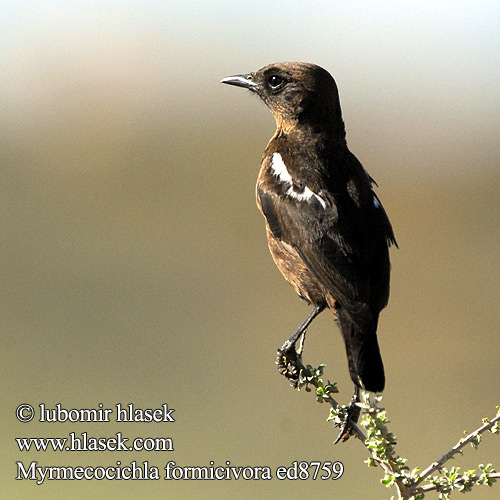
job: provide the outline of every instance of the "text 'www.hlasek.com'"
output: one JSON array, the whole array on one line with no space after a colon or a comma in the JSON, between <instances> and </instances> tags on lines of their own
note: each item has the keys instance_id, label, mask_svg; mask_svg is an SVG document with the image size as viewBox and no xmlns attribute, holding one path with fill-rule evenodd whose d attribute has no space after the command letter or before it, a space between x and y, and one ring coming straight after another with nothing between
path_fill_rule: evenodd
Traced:
<instances>
[{"instance_id":1,"label":"text 'www.hlasek.com'","mask_svg":"<svg viewBox=\"0 0 500 500\"><path fill-rule=\"evenodd\" d=\"M338 480L345 470L341 461L296 461L276 467L247 465L241 466L234 465L228 460L222 463L212 461L204 465L181 465L172 460L165 461L160 466L154 465L148 460L142 461L132 460L128 461L116 460L114 464L104 465L83 465L73 466L41 464L37 461L19 460L16 464L16 479L33 481L38 485L43 485L46 481L63 480L180 480L270 480L274 478L281 480ZM51 425L59 423L101 423L105 422L166 424L176 422L173 414L175 410L165 403L159 408L137 408L131 403L123 405L119 403L110 408L104 408L101 402L95 409L65 409L60 403L50 408L43 404L38 405L38 413L33 406L26 404L19 405L16 410L16 417L20 422L27 423L35 419L41 423ZM70 432L63 437L20 437L15 439L20 453L53 452L174 452L173 438L168 437L127 437L120 431L111 436L95 436L88 432Z\"/></svg>"}]
</instances>

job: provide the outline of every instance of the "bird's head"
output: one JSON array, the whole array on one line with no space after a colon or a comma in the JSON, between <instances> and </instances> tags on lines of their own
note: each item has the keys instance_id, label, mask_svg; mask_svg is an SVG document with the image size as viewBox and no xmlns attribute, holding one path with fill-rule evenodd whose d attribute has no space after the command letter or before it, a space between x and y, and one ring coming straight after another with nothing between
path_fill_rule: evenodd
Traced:
<instances>
[{"instance_id":1,"label":"bird's head","mask_svg":"<svg viewBox=\"0 0 500 500\"><path fill-rule=\"evenodd\" d=\"M299 62L279 63L272 64L252 73L232 76L222 79L221 83L229 84L246 88L260 96L272 112L276 120L278 128L285 130L302 125L306 125L325 130L329 130L337 135L345 136L337 87L334 79L326 70L314 64Z\"/></svg>"}]
</instances>

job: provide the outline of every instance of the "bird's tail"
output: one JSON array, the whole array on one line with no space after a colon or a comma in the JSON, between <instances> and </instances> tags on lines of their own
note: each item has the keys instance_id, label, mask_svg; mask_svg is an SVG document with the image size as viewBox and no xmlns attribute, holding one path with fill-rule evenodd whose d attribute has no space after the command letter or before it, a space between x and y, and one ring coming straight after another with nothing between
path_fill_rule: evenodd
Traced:
<instances>
[{"instance_id":1,"label":"bird's tail","mask_svg":"<svg viewBox=\"0 0 500 500\"><path fill-rule=\"evenodd\" d=\"M382 392L385 386L385 378L384 369L376 334L378 318L369 317L370 319L362 322L354 321L348 311L342 307L337 310L337 318L345 344L350 374L352 381L359 387L368 391L375 392Z\"/></svg>"}]
</instances>

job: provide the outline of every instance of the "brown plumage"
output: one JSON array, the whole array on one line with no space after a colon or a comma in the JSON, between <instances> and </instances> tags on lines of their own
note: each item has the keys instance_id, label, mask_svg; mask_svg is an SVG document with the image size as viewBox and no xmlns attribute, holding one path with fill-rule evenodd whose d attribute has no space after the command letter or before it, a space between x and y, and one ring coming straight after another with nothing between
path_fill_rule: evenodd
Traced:
<instances>
[{"instance_id":1,"label":"brown plumage","mask_svg":"<svg viewBox=\"0 0 500 500\"><path fill-rule=\"evenodd\" d=\"M276 118L277 130L264 152L257 184L257 203L266 220L269 249L280 271L302 299L316 307L314 316L327 306L332 311L343 335L351 378L357 387L376 392L383 391L385 384L385 375L376 335L379 313L388 303L390 268L388 246L396 243L389 220L378 198L373 191L374 182L347 146L336 83L329 73L320 67L310 63L279 63L267 66L251 74L226 78L221 82L247 88L261 97Z\"/></svg>"}]
</instances>

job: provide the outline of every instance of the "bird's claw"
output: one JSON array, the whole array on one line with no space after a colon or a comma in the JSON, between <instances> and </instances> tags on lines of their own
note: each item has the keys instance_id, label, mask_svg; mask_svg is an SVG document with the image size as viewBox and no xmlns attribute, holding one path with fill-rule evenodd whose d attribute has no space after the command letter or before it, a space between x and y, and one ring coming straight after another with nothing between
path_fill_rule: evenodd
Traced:
<instances>
[{"instance_id":1,"label":"bird's claw","mask_svg":"<svg viewBox=\"0 0 500 500\"><path fill-rule=\"evenodd\" d=\"M359 418L361 409L358 403L357 399L353 398L343 411L342 420L340 424L334 424L334 427L339 427L339 433L334 443L335 444L341 441L346 442L350 436L354 434L354 429L353 424L357 423Z\"/></svg>"},{"instance_id":2,"label":"bird's claw","mask_svg":"<svg viewBox=\"0 0 500 500\"><path fill-rule=\"evenodd\" d=\"M279 372L289 380L293 388L297 388L299 382L301 370L305 368L302 362L302 345L299 346L299 350L296 349L296 345L288 341L283 344L283 346L277 350L277 358L276 362Z\"/></svg>"}]
</instances>

